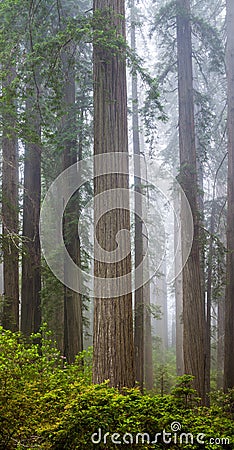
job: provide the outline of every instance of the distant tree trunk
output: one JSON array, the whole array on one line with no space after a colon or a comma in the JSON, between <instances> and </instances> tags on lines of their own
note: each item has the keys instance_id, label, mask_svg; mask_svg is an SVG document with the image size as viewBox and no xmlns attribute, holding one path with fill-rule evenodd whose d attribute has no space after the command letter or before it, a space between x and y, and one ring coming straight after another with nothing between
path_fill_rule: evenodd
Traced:
<instances>
[{"instance_id":1,"label":"distant tree trunk","mask_svg":"<svg viewBox=\"0 0 234 450\"><path fill-rule=\"evenodd\" d=\"M226 0L227 12L227 16L226 20L227 24L227 51L226 56L227 78L227 88L228 110L227 126L228 134L228 202L227 225L227 279L225 317L225 346L224 369L224 387L225 391L234 387L234 362L233 353L234 331L234 35L233 31L234 25L234 4L233 0Z\"/></svg>"},{"instance_id":2,"label":"distant tree trunk","mask_svg":"<svg viewBox=\"0 0 234 450\"><path fill-rule=\"evenodd\" d=\"M153 353L152 330L152 324L151 301L151 284L149 280L143 287L144 316L144 369L145 389L149 391L153 389L154 385ZM146 260L147 267L146 270L149 275L149 255L145 255L148 249L148 238L146 233L143 227L143 256ZM144 140L143 138L141 146L144 154Z\"/></svg>"},{"instance_id":3,"label":"distant tree trunk","mask_svg":"<svg viewBox=\"0 0 234 450\"><path fill-rule=\"evenodd\" d=\"M144 323L145 325L144 316L145 312L144 303L144 298L143 294L147 292L143 287L143 286L134 290L134 310L135 314L134 321L134 348L136 364L136 380L139 384L141 390L143 393L144 377ZM141 184L141 171L140 162L135 160L134 167L134 179L135 201L135 208L137 212L135 215L135 232L134 236L135 258L135 269L141 264L143 257L143 252L142 213L142 202L141 198L142 193ZM134 155L140 156L139 120L138 101L138 88L137 73L133 69L132 76L132 117L133 139L133 151ZM136 52L136 44L135 7L135 1L131 0L131 49ZM143 269L140 275L143 281Z\"/></svg>"},{"instance_id":4,"label":"distant tree trunk","mask_svg":"<svg viewBox=\"0 0 234 450\"><path fill-rule=\"evenodd\" d=\"M205 309L206 333L206 346L205 350L206 354L205 377L205 390L208 394L210 391L210 381L211 359L211 317L212 295L212 269L211 265L208 269L207 280L205 274L205 232L202 226L199 231L200 253L201 281L201 286ZM203 155L204 149L200 148L197 134L195 137L195 142L197 158L197 169L198 191L198 201L199 219L200 225L204 224L204 182ZM212 258L213 247L212 236L211 237L208 260ZM195 115L199 114L200 107L195 104ZM195 83L194 81L195 88L199 89L198 82L195 76ZM210 400L209 395L206 398L206 406L209 406ZM211 228L215 226L212 222L213 215L211 215ZM215 232L211 230L211 235Z\"/></svg>"},{"instance_id":5,"label":"distant tree trunk","mask_svg":"<svg viewBox=\"0 0 234 450\"><path fill-rule=\"evenodd\" d=\"M179 273L175 280L175 291L176 313L176 368L177 376L182 376L184 373L183 343L183 288L182 273ZM179 234L179 229L177 219L181 214L179 201L178 201L176 196L174 203L175 212L174 227L174 238L175 260L175 271L177 275L179 269L182 265L181 242Z\"/></svg>"},{"instance_id":6,"label":"distant tree trunk","mask_svg":"<svg viewBox=\"0 0 234 450\"><path fill-rule=\"evenodd\" d=\"M153 389L154 385L153 353L152 330L152 324L151 301L151 284L149 280L143 287L144 318L144 373L145 389L149 391ZM148 249L148 240L147 233L142 225L143 247L143 257L146 258L147 272L149 274L149 257L146 253ZM145 155L144 145L145 147L144 136L142 131L139 133L141 154ZM145 173L144 178L147 183L147 173ZM142 166L141 168L141 175L142 173Z\"/></svg>"},{"instance_id":7,"label":"distant tree trunk","mask_svg":"<svg viewBox=\"0 0 234 450\"><path fill-rule=\"evenodd\" d=\"M218 303L218 313L217 334L217 389L222 389L223 387L223 380L224 358L224 334L225 312L225 303L224 299L225 295L222 296L224 297L219 298Z\"/></svg>"},{"instance_id":8,"label":"distant tree trunk","mask_svg":"<svg viewBox=\"0 0 234 450\"><path fill-rule=\"evenodd\" d=\"M212 283L213 261L213 237L215 230L215 202L213 198L212 206L210 224L210 238L208 254L207 262L208 264L207 276L206 293L206 322L207 342L207 346L206 353L207 351L206 368L206 391L209 392L210 390L210 380L211 358L211 316L212 294Z\"/></svg>"},{"instance_id":9,"label":"distant tree trunk","mask_svg":"<svg viewBox=\"0 0 234 450\"><path fill-rule=\"evenodd\" d=\"M163 269L164 275L162 279L163 305L163 331L163 343L165 351L168 350L168 303L168 294L166 276L166 257L163 262Z\"/></svg>"},{"instance_id":10,"label":"distant tree trunk","mask_svg":"<svg viewBox=\"0 0 234 450\"><path fill-rule=\"evenodd\" d=\"M162 316L156 322L156 332L157 336L161 339L161 350L164 358L165 357L165 353L168 348L168 322L167 299L167 294L166 271L166 260L164 259L161 266L160 272L160 276L156 280L157 293L156 298L156 304L160 309Z\"/></svg>"},{"instance_id":11,"label":"distant tree trunk","mask_svg":"<svg viewBox=\"0 0 234 450\"><path fill-rule=\"evenodd\" d=\"M62 137L64 149L64 162L63 166L64 170L77 162L77 139L75 103L75 79L73 59L68 53L64 53L62 58L63 64L65 84L64 91L65 114L62 121ZM82 298L81 294L77 293L66 287L64 289L64 353L69 363L74 362L76 355L83 350L83 335L82 312ZM66 207L64 221L64 232L66 247L74 262L79 266L81 265L80 252L80 242L78 232L78 219L80 206L79 203L79 194L75 193ZM65 269L64 267L66 281L66 266Z\"/></svg>"},{"instance_id":12,"label":"distant tree trunk","mask_svg":"<svg viewBox=\"0 0 234 450\"><path fill-rule=\"evenodd\" d=\"M38 332L41 324L41 306L40 302L41 284L41 253L39 235L40 202L41 198L41 167L40 120L39 113L34 111L33 99L27 100L26 111L29 120L31 120L31 130L34 142L25 144L24 167L24 186L23 209L23 247L22 264L21 321L21 330L26 336Z\"/></svg>"},{"instance_id":13,"label":"distant tree trunk","mask_svg":"<svg viewBox=\"0 0 234 450\"><path fill-rule=\"evenodd\" d=\"M173 320L172 325L172 337L171 344L172 348L175 348L176 346L176 322L177 321Z\"/></svg>"},{"instance_id":14,"label":"distant tree trunk","mask_svg":"<svg viewBox=\"0 0 234 450\"><path fill-rule=\"evenodd\" d=\"M93 368L93 383L100 383L109 378L111 385L120 389L124 386L131 387L135 384L133 337L132 294L131 293L113 298L95 298L94 305L94 345ZM95 44L94 50L94 155L109 153L122 152L127 156L128 150L127 110L126 65L123 55L114 55L112 51ZM116 234L122 229L130 230L130 219L129 210L110 210L99 222L96 232L97 239L101 247L107 251L111 251L115 246ZM109 19L113 27L125 40L124 0L94 0L94 14L99 10L103 18L102 26L108 26ZM131 270L131 257L130 252L121 262L107 263L94 260L94 274L97 278L102 277L116 278L125 274L129 274ZM94 190L95 196L109 189L124 188L128 189L128 176L119 173L117 167L117 173L94 178ZM126 242L126 246L130 248L130 242Z\"/></svg>"},{"instance_id":15,"label":"distant tree trunk","mask_svg":"<svg viewBox=\"0 0 234 450\"><path fill-rule=\"evenodd\" d=\"M55 291L50 291L51 285L49 284L45 286L48 290L48 302L43 300L42 309L42 320L47 323L48 329L52 331L52 336L56 343L56 346L63 356L64 354L64 286L56 279L50 274L53 283L56 288Z\"/></svg>"},{"instance_id":16,"label":"distant tree trunk","mask_svg":"<svg viewBox=\"0 0 234 450\"><path fill-rule=\"evenodd\" d=\"M205 383L205 377L206 357L205 353L206 339L205 316L204 297L202 291L200 259L199 226L197 188L196 157L194 119L193 84L192 61L191 27L190 20L190 4L189 0L177 0L177 35L178 57L178 79L179 101L179 132L180 154L180 179L181 185L189 201L193 215L194 225L194 237L191 252L183 270L183 314L184 336L184 356L185 372L194 376L195 380L194 384L204 404L206 402ZM184 214L184 209L182 204L182 243L187 238L186 233L186 218Z\"/></svg>"},{"instance_id":17,"label":"distant tree trunk","mask_svg":"<svg viewBox=\"0 0 234 450\"><path fill-rule=\"evenodd\" d=\"M145 300L144 304L145 308L145 315L144 319L145 329L145 343L144 350L145 354L144 363L145 371L144 369L145 375L145 390L153 390L153 368L152 345L152 336L151 317L151 313L150 306L151 308L150 299L150 282L149 282L143 286L143 292Z\"/></svg>"},{"instance_id":18,"label":"distant tree trunk","mask_svg":"<svg viewBox=\"0 0 234 450\"><path fill-rule=\"evenodd\" d=\"M15 117L16 111L15 96L11 85L16 75L14 69L10 69L3 83L3 95L9 96L9 105L7 102L7 111L4 112L3 117L2 154L3 161L2 170L2 213L3 235L3 268L4 290L3 312L2 323L3 327L16 332L19 328L19 271L18 266L19 252L18 248L19 244L18 239L19 228L18 221L18 144L15 129Z\"/></svg>"}]
</instances>

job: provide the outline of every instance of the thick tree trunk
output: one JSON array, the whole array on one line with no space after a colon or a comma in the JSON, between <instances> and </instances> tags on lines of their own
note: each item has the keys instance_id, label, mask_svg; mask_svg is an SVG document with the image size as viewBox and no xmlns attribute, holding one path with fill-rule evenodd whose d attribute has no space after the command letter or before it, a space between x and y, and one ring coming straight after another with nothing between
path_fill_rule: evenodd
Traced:
<instances>
[{"instance_id":1,"label":"thick tree trunk","mask_svg":"<svg viewBox=\"0 0 234 450\"><path fill-rule=\"evenodd\" d=\"M64 170L77 162L77 142L76 137L77 133L76 126L75 99L75 79L74 68L72 62L72 57L65 53L63 55L63 62L65 85L65 92L64 96L65 110L66 114L62 121L62 135L64 150L64 162L63 166ZM64 353L69 363L74 362L76 355L83 350L83 335L82 312L82 298L81 294L77 293L66 287L64 289ZM79 199L79 193L75 193L69 202L65 210L64 227L64 236L67 249L73 260L79 267L81 263L80 256L80 242L78 233ZM66 281L66 267L64 267L65 276Z\"/></svg>"},{"instance_id":2,"label":"thick tree trunk","mask_svg":"<svg viewBox=\"0 0 234 450\"><path fill-rule=\"evenodd\" d=\"M227 120L228 138L228 203L227 226L227 281L226 296L225 319L225 346L224 369L224 387L225 391L234 387L234 362L233 353L234 331L234 35L233 31L234 23L234 4L233 0L226 0L227 10L227 16L226 20L227 24L227 53L226 57L227 77L228 118Z\"/></svg>"},{"instance_id":3,"label":"thick tree trunk","mask_svg":"<svg viewBox=\"0 0 234 450\"><path fill-rule=\"evenodd\" d=\"M108 379L111 385L120 389L124 386L131 387L135 384L133 338L132 293L112 298L95 298L94 307L94 345L93 368L93 383L100 383ZM114 55L111 50L106 49L96 44L94 49L94 155L109 153L122 152L126 155L126 166L128 147L127 114L126 67L123 55ZM112 209L110 204L110 211L101 218L95 231L100 246L107 251L112 251L116 246L115 238L118 232L123 229L130 230L130 218L128 209ZM109 21L118 34L125 38L124 0L94 0L94 14L99 10L103 19L101 28L109 26ZM94 259L94 276L104 278L116 278L131 273L131 257L129 249L128 255L120 262L106 263ZM128 189L128 176L121 174L121 168L116 167L116 174L99 176L94 179L94 191L95 195L110 189L124 188ZM126 242L126 246L130 249L130 242Z\"/></svg>"},{"instance_id":4,"label":"thick tree trunk","mask_svg":"<svg viewBox=\"0 0 234 450\"><path fill-rule=\"evenodd\" d=\"M32 100L27 102L27 115L32 121L32 133L34 133L34 143L28 143L25 145L24 168L24 188L23 211L23 239L22 272L22 285L21 326L21 330L26 336L38 332L41 324L41 306L40 302L41 282L41 255L39 235L40 202L41 196L41 156L40 133L40 119L38 114L33 112L32 104Z\"/></svg>"},{"instance_id":5,"label":"thick tree trunk","mask_svg":"<svg viewBox=\"0 0 234 450\"><path fill-rule=\"evenodd\" d=\"M181 185L189 201L193 215L194 225L194 237L191 252L183 270L183 314L184 336L184 355L185 373L192 374L195 378L194 384L204 404L206 402L205 383L206 356L205 352L206 342L205 314L204 299L202 291L200 260L199 227L197 190L196 157L194 119L193 85L192 62L192 50L190 16L190 4L189 0L177 0L177 34L178 56L178 78L179 100L179 131L180 153L180 165L181 169L180 178ZM186 232L186 218L183 213L184 209L182 204L182 243L187 239Z\"/></svg>"},{"instance_id":6,"label":"thick tree trunk","mask_svg":"<svg viewBox=\"0 0 234 450\"><path fill-rule=\"evenodd\" d=\"M19 329L19 272L18 267L19 251L18 232L19 234L18 215L18 144L15 132L15 118L16 108L13 97L9 102L8 111L4 112L3 118L2 153L3 162L2 169L2 213L3 235L3 269L4 291L3 311L2 324L4 328L16 331ZM3 95L14 95L14 92L10 93L12 83L15 77L15 71L11 69L3 84Z\"/></svg>"}]
</instances>

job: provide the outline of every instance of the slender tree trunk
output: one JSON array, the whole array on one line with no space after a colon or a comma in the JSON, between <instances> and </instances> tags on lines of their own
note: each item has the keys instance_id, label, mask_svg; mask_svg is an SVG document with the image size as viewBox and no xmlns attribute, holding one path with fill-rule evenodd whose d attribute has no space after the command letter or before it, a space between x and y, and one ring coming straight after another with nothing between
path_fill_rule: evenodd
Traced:
<instances>
[{"instance_id":1,"label":"slender tree trunk","mask_svg":"<svg viewBox=\"0 0 234 450\"><path fill-rule=\"evenodd\" d=\"M95 298L94 307L94 345L93 368L93 383L100 383L108 379L111 385L120 389L124 386L132 387L135 381L134 362L132 303L132 293L112 298ZM126 155L126 166L128 149L127 112L126 67L124 56L115 54L95 43L94 48L94 155L109 153L122 152ZM130 223L129 208L121 210L117 209L111 210L101 218L95 231L100 246L107 251L112 251L115 246L116 234L123 229L130 230ZM99 10L103 19L102 28L111 25L117 32L121 36L125 39L124 0L94 0L94 14ZM94 259L94 277L111 278L117 278L131 272L130 242L126 242L126 247L130 249L128 255L120 262L106 263ZM111 189L123 188L128 189L128 176L121 173L121 168L116 167L117 173L95 177L94 182L94 191L95 195ZM96 205L95 214L99 212ZM130 200L125 199L125 204Z\"/></svg>"},{"instance_id":2,"label":"slender tree trunk","mask_svg":"<svg viewBox=\"0 0 234 450\"><path fill-rule=\"evenodd\" d=\"M18 265L19 253L18 248L19 244L18 239L19 228L18 221L18 146L17 137L15 131L15 120L16 108L13 91L11 92L12 87L11 85L16 75L14 69L10 69L3 83L3 94L12 98L7 106L7 110L3 115L3 123L4 125L2 139L2 156L3 160L2 171L2 213L3 235L3 269L4 291L3 311L2 324L4 328L9 329L13 331L17 331L19 327L19 276Z\"/></svg>"},{"instance_id":3,"label":"slender tree trunk","mask_svg":"<svg viewBox=\"0 0 234 450\"><path fill-rule=\"evenodd\" d=\"M139 384L141 390L143 393L144 377L144 315L145 311L144 306L144 292L147 293L143 286L134 290L134 309L135 313L134 322L134 348L136 364L136 380ZM134 172L135 208L137 212L135 215L135 233L134 237L135 257L135 269L141 264L143 257L143 253L142 214L142 202L141 197L142 193L141 184L141 171L140 162L135 160L134 167ZM139 122L138 101L138 87L137 74L133 69L132 78L132 117L133 139L133 151L134 155L140 156ZM135 1L131 0L131 50L136 51ZM143 270L140 275L143 281Z\"/></svg>"},{"instance_id":4,"label":"slender tree trunk","mask_svg":"<svg viewBox=\"0 0 234 450\"><path fill-rule=\"evenodd\" d=\"M150 306L151 308L150 299L150 281L143 286L143 292L145 300L145 316L144 320L145 328L145 344L144 348L145 356L144 360L145 374L145 387L148 391L153 389L153 366L152 343L152 336L151 317L151 313Z\"/></svg>"},{"instance_id":5,"label":"slender tree trunk","mask_svg":"<svg viewBox=\"0 0 234 450\"><path fill-rule=\"evenodd\" d=\"M163 294L163 339L164 347L165 351L168 350L168 294L166 276L166 258L163 263L163 267L164 275L162 280Z\"/></svg>"},{"instance_id":6,"label":"slender tree trunk","mask_svg":"<svg viewBox=\"0 0 234 450\"><path fill-rule=\"evenodd\" d=\"M184 266L183 273L183 314L184 336L184 356L185 372L191 374L195 377L194 384L204 404L206 402L205 383L206 356L205 352L206 342L205 314L204 299L202 291L200 259L199 227L197 185L196 160L194 117L193 86L192 59L191 27L190 20L190 4L189 0L177 0L177 34L178 56L178 78L179 100L179 132L180 154L180 164L181 170L180 177L181 185L189 201L193 216L194 224L194 238L190 255ZM182 204L182 243L187 239L186 232L186 218L184 214L184 209Z\"/></svg>"},{"instance_id":7,"label":"slender tree trunk","mask_svg":"<svg viewBox=\"0 0 234 450\"><path fill-rule=\"evenodd\" d=\"M213 198L211 214L210 227L210 238L208 256L207 284L206 287L206 322L207 344L206 374L206 391L209 392L210 390L210 381L211 359L211 316L212 294L212 279L213 257L213 237L215 230L215 202Z\"/></svg>"},{"instance_id":8,"label":"slender tree trunk","mask_svg":"<svg viewBox=\"0 0 234 450\"><path fill-rule=\"evenodd\" d=\"M39 114L34 112L33 107L33 101L32 99L27 102L26 108L28 117L32 122L32 130L34 142L25 144L24 169L24 187L23 210L23 239L22 272L22 285L21 326L21 330L26 336L38 332L41 324L41 306L40 302L41 282L41 255L39 235L40 202L41 198L41 156L40 133L40 119Z\"/></svg>"},{"instance_id":9,"label":"slender tree trunk","mask_svg":"<svg viewBox=\"0 0 234 450\"><path fill-rule=\"evenodd\" d=\"M223 387L223 383L224 361L224 334L225 312L225 303L224 298L224 294L223 297L220 297L218 303L218 314L217 335L217 389L222 389Z\"/></svg>"},{"instance_id":10,"label":"slender tree trunk","mask_svg":"<svg viewBox=\"0 0 234 450\"><path fill-rule=\"evenodd\" d=\"M77 133L76 126L75 97L75 77L72 59L67 52L63 54L63 60L65 87L64 101L65 105L65 115L62 121L63 130L62 135L64 150L64 170L77 162L77 142L76 137ZM81 294L77 293L66 287L64 289L64 353L69 363L74 362L76 355L83 350L83 335L82 312L82 298ZM64 228L64 232L66 247L74 262L79 266L81 265L80 252L80 242L78 233L79 199L79 194L75 193L65 209ZM66 266L65 269L65 281L66 279Z\"/></svg>"},{"instance_id":11,"label":"slender tree trunk","mask_svg":"<svg viewBox=\"0 0 234 450\"><path fill-rule=\"evenodd\" d=\"M205 249L204 245L205 241L205 233L202 227L201 227L199 232L200 234L199 238L200 242L200 256L201 278L201 283L202 293L204 300L205 309L206 331L206 355L205 378L205 390L208 394L210 391L210 381L211 359L211 313L212 291L212 267L210 266L208 270L207 281L205 275ZM197 135L195 141L197 157L197 168L198 190L198 203L199 217L200 225L204 223L204 174L202 158L203 158L203 149L199 147L199 141ZM208 260L210 258L212 261L213 244L211 235L211 237ZM206 406L209 406L210 400L209 396L206 396ZM195 114L198 114L199 109L197 105L195 105ZM212 215L211 217L211 228L214 228L214 223L212 223ZM196 88L197 79L194 83ZM211 234L215 231L211 232Z\"/></svg>"},{"instance_id":12,"label":"slender tree trunk","mask_svg":"<svg viewBox=\"0 0 234 450\"><path fill-rule=\"evenodd\" d=\"M47 323L48 329L52 331L52 336L56 343L56 346L63 356L64 354L64 286L55 279L51 273L50 275L53 284L46 284L46 289L48 289L48 300L43 299L42 308L42 320ZM42 280L42 286L43 284L43 278Z\"/></svg>"},{"instance_id":13,"label":"slender tree trunk","mask_svg":"<svg viewBox=\"0 0 234 450\"><path fill-rule=\"evenodd\" d=\"M165 353L168 348L168 322L167 299L167 295L166 272L166 260L164 260L161 266L161 272L160 277L156 279L157 291L156 300L156 304L160 309L162 316L156 322L156 332L157 336L161 339L161 348L163 356L165 356Z\"/></svg>"},{"instance_id":14,"label":"slender tree trunk","mask_svg":"<svg viewBox=\"0 0 234 450\"><path fill-rule=\"evenodd\" d=\"M154 380L153 357L152 327L151 299L151 283L149 280L143 287L144 316L144 368L145 386L146 390L152 390L154 386ZM149 257L146 253L148 248L148 240L147 233L143 225L142 229L143 241L143 257L146 258L146 268L148 274L149 272ZM144 156L145 152L144 147L145 145L143 132L140 132L139 134L140 140L140 144L141 152ZM146 172L143 177L147 182L147 173ZM142 166L141 168L141 177L142 175ZM149 278L147 274L147 278Z\"/></svg>"},{"instance_id":15,"label":"slender tree trunk","mask_svg":"<svg viewBox=\"0 0 234 450\"><path fill-rule=\"evenodd\" d=\"M184 368L183 345L183 286L182 273L179 273L175 280L175 291L176 313L176 368L177 376L182 376L184 373ZM179 200L177 195L174 202L175 212L176 212L174 222L174 237L175 261L175 268L176 274L178 268L182 266L181 242L179 234L179 229L177 219L181 215Z\"/></svg>"},{"instance_id":16,"label":"slender tree trunk","mask_svg":"<svg viewBox=\"0 0 234 450\"><path fill-rule=\"evenodd\" d=\"M225 317L225 346L224 369L224 387L225 391L234 387L234 362L233 353L234 331L234 35L233 31L234 23L234 4L233 0L226 0L227 12L227 16L226 20L227 24L227 52L226 56L227 78L227 88L228 110L227 126L228 134L228 202L227 225L227 279Z\"/></svg>"}]
</instances>

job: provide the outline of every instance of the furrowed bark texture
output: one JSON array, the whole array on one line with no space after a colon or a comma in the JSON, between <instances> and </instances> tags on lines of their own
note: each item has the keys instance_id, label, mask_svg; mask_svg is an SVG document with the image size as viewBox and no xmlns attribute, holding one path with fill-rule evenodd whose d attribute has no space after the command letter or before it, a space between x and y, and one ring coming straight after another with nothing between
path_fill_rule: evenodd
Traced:
<instances>
[{"instance_id":1,"label":"furrowed bark texture","mask_svg":"<svg viewBox=\"0 0 234 450\"><path fill-rule=\"evenodd\" d=\"M66 81L65 86L64 100L66 113L62 120L63 136L64 155L63 166L64 170L77 162L76 120L75 103L75 82L74 63L73 58L69 57L69 54L64 53L63 58L64 77ZM82 295L73 291L66 286L64 289L64 353L69 363L74 362L76 355L83 350L83 334L82 311ZM66 207L64 221L64 236L67 249L74 262L80 267L81 262L80 253L80 242L78 232L78 219L80 207L79 202L79 193L75 193ZM66 272L67 268L64 267L66 281Z\"/></svg>"},{"instance_id":2,"label":"furrowed bark texture","mask_svg":"<svg viewBox=\"0 0 234 450\"><path fill-rule=\"evenodd\" d=\"M41 157L40 134L40 115L33 110L32 100L27 103L27 111L28 117L31 117L32 123L32 133L34 133L34 139L39 141L34 143L27 143L25 147L24 176L23 222L23 226L24 252L22 258L22 289L21 293L22 297L21 316L21 330L26 336L38 332L41 324L41 306L40 302L41 284L41 254L39 234L40 203L41 197Z\"/></svg>"},{"instance_id":3,"label":"furrowed bark texture","mask_svg":"<svg viewBox=\"0 0 234 450\"><path fill-rule=\"evenodd\" d=\"M108 379L111 385L120 389L124 386L130 387L134 385L135 379L134 371L133 340L132 295L130 293L116 298L95 298L94 309L94 340L93 379L94 383L100 383ZM112 50L97 43L94 46L94 151L95 155L112 152L128 152L126 70L124 55L114 54ZM96 232L97 239L101 247L109 252L117 247L115 240L118 232L123 229L130 230L130 220L129 211L121 209L116 209L105 214L99 221ZM101 28L113 26L117 34L125 39L124 1L94 0L94 14L99 10L102 18ZM130 253L121 261L114 263L107 263L94 260L94 273L96 277L113 278L129 273L131 269L131 258ZM94 190L95 196L109 189L128 188L128 176L116 172L116 174L99 176L94 179Z\"/></svg>"},{"instance_id":4,"label":"furrowed bark texture","mask_svg":"<svg viewBox=\"0 0 234 450\"><path fill-rule=\"evenodd\" d=\"M204 299L201 284L200 253L199 248L199 225L197 187L196 156L194 119L193 84L192 61L191 26L190 21L190 4L189 0L177 0L177 34L178 56L178 78L179 100L179 134L180 156L180 165L181 169L180 176L181 185L189 201L193 216L194 224L194 237L191 252L183 270L183 295L184 357L185 373L192 374L195 378L194 384L204 404L206 400L205 385L206 355L205 350L206 339L205 316ZM186 224L187 222L182 203L182 241L189 238L187 235Z\"/></svg>"}]
</instances>

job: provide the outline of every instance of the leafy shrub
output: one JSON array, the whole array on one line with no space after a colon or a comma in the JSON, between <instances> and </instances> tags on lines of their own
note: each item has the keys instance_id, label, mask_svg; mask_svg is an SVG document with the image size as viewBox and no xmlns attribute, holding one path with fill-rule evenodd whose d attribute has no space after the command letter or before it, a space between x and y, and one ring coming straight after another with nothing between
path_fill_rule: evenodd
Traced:
<instances>
[{"instance_id":1,"label":"leafy shrub","mask_svg":"<svg viewBox=\"0 0 234 450\"><path fill-rule=\"evenodd\" d=\"M41 448L40 443L41 439L37 431L44 422L47 426L54 422L56 415L66 403L71 386L78 377L85 384L90 382L90 370L85 361L90 359L90 352L85 352L77 357L76 363L68 366L50 339L50 333L46 331L45 325L38 335L34 335L27 342L20 333L13 333L0 327L0 449L9 450L15 449L20 441L29 449L28 442L35 448ZM52 396L56 397L56 401L53 401L53 408L49 407ZM34 344L37 340L41 344ZM83 359L85 364L80 364Z\"/></svg>"},{"instance_id":2,"label":"leafy shrub","mask_svg":"<svg viewBox=\"0 0 234 450\"><path fill-rule=\"evenodd\" d=\"M230 411L227 407L227 398L218 399L210 409L199 407L196 398L196 394L191 387L192 377L186 376L180 378L171 395L141 395L138 389L126 390L120 394L117 390L109 387L107 382L101 385L91 385L91 352L85 352L78 357L75 364L69 366L53 345L47 332L44 328L36 339L40 338L41 345L35 343L35 335L29 343L20 334L0 329L0 449L9 450L38 449L42 450L123 449L128 448L151 449L212 449L233 448L234 426ZM180 442L181 433L191 433L195 439L192 444L189 435L187 444L184 435L182 444ZM163 433L163 429L167 439L172 441L168 443L163 442L163 435L157 437L156 443L155 433ZM222 444L221 438L230 437L230 444ZM219 443L210 443L211 438L220 439ZM200 444L203 438L206 444ZM196 441L199 434L200 442Z\"/></svg>"},{"instance_id":3,"label":"leafy shrub","mask_svg":"<svg viewBox=\"0 0 234 450\"><path fill-rule=\"evenodd\" d=\"M233 436L234 428L233 422L229 418L217 415L217 409L197 408L178 408L177 400L172 396L157 396L151 397L146 395L142 396L139 391L135 390L126 391L125 395L121 394L105 385L97 386L88 386L82 389L77 383L75 395L66 407L62 417L50 436L53 450L100 449L132 448L147 449L202 449L216 449L227 448L232 449L231 436ZM167 441L171 439L171 443L165 444L162 435L158 436L157 443L153 443L156 434L164 431L172 434L166 436ZM192 433L194 440L193 444L188 440L187 445L185 435L180 445L181 433ZM130 433L132 437L131 445L124 444L124 433ZM220 445L221 438L230 437L229 445ZM112 436L118 432L118 438L121 444L112 443ZM220 439L218 445L208 444L211 438ZM146 432L144 444L140 437ZM92 443L93 433L97 444ZM178 428L172 433L174 424ZM204 439L205 445L199 443ZM130 443L130 438L127 434L127 439ZM196 441L199 436L199 442Z\"/></svg>"}]
</instances>

